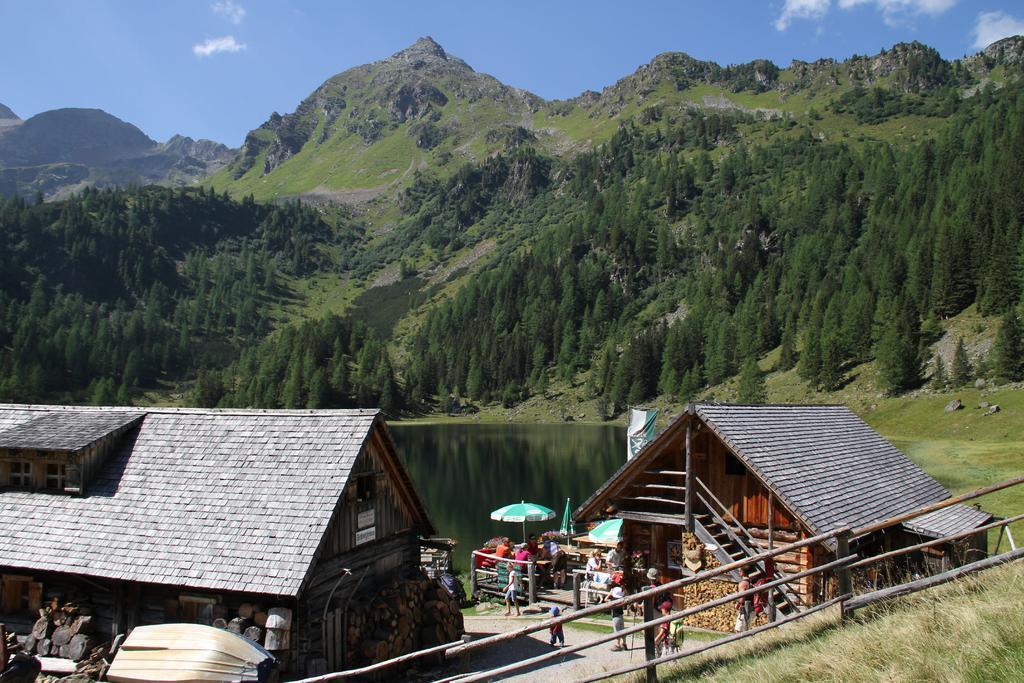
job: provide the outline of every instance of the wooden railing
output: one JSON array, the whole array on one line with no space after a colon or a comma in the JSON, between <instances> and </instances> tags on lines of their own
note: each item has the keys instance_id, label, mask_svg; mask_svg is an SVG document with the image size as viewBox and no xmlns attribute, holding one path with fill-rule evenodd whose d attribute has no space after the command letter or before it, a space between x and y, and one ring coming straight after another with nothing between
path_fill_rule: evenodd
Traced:
<instances>
[{"instance_id":1,"label":"wooden railing","mask_svg":"<svg viewBox=\"0 0 1024 683\"><path fill-rule=\"evenodd\" d=\"M735 515L732 515L728 508L715 496L699 477L694 476L694 480L704 492L696 491L697 496L711 515L717 525L721 527L732 541L748 556L753 556L755 553L752 546L758 546L751 534ZM792 591L788 584L778 589L778 593L792 610L799 610L798 603L803 603L796 593ZM737 527L743 534L746 540L737 535L725 518L726 513L732 518ZM789 575L776 567L775 571L781 578ZM759 569L766 570L762 562Z\"/></svg>"},{"instance_id":2,"label":"wooden railing","mask_svg":"<svg viewBox=\"0 0 1024 683\"><path fill-rule=\"evenodd\" d=\"M495 563L494 576L498 577L497 565L501 564L506 565L511 563L518 566L525 567L527 574L521 580L525 587L525 594L530 605L537 603L537 576L538 570L535 560L517 560L510 558L500 558L492 554L477 550L472 550L470 557L470 572L471 594L475 595L479 590L490 590L486 587L481 587L478 577L478 573L490 576L491 570L476 567L478 557ZM505 586L499 586L495 594L500 594Z\"/></svg>"}]
</instances>

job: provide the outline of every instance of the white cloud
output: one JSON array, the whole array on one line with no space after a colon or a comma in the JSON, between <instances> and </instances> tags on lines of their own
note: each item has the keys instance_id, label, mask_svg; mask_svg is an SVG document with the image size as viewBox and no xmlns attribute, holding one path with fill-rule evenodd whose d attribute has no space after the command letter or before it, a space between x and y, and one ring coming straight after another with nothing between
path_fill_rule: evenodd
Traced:
<instances>
[{"instance_id":1,"label":"white cloud","mask_svg":"<svg viewBox=\"0 0 1024 683\"><path fill-rule=\"evenodd\" d=\"M873 6L882 13L883 19L887 25L895 26L907 23L910 18L921 14L936 16L948 11L959 0L837 0L838 7L847 10L864 5ZM785 31L794 19L807 19L821 21L832 7L831 0L785 0L782 12L774 23L777 30Z\"/></svg>"},{"instance_id":2,"label":"white cloud","mask_svg":"<svg viewBox=\"0 0 1024 683\"><path fill-rule=\"evenodd\" d=\"M221 15L226 18L229 22L236 25L240 24L246 14L244 7L232 0L218 0L211 5L211 9L217 14Z\"/></svg>"},{"instance_id":3,"label":"white cloud","mask_svg":"<svg viewBox=\"0 0 1024 683\"><path fill-rule=\"evenodd\" d=\"M862 5L874 5L883 15L883 19L887 25L893 26L905 23L911 17L923 14L934 16L939 15L949 10L958 0L837 0L841 9L849 9Z\"/></svg>"},{"instance_id":4,"label":"white cloud","mask_svg":"<svg viewBox=\"0 0 1024 683\"><path fill-rule=\"evenodd\" d=\"M975 26L972 32L974 39L973 47L980 50L1000 39L1015 35L1024 35L1024 21L1000 11L983 12L978 15Z\"/></svg>"},{"instance_id":5,"label":"white cloud","mask_svg":"<svg viewBox=\"0 0 1024 683\"><path fill-rule=\"evenodd\" d=\"M776 29L780 31L786 30L794 19L807 19L820 20L828 11L831 0L786 0L781 14L774 23Z\"/></svg>"},{"instance_id":6,"label":"white cloud","mask_svg":"<svg viewBox=\"0 0 1024 683\"><path fill-rule=\"evenodd\" d=\"M238 43L232 35L208 39L203 42L193 46L193 51L196 56L201 57L206 57L223 52L234 53L245 50L247 46L243 43Z\"/></svg>"}]
</instances>

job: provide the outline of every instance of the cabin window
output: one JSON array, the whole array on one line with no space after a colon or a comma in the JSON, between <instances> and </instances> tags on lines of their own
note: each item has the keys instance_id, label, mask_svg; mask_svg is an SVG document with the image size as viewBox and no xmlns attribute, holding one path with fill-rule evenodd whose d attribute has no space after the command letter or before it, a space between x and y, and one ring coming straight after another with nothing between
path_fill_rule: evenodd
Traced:
<instances>
[{"instance_id":1,"label":"cabin window","mask_svg":"<svg viewBox=\"0 0 1024 683\"><path fill-rule=\"evenodd\" d=\"M46 465L45 488L52 490L62 490L65 488L66 476L66 466L62 463L49 463Z\"/></svg>"},{"instance_id":2,"label":"cabin window","mask_svg":"<svg viewBox=\"0 0 1024 683\"><path fill-rule=\"evenodd\" d=\"M204 596L183 595L179 596L180 610L179 616L183 622L207 625L212 625L214 620L213 611L215 605L217 601L216 598Z\"/></svg>"},{"instance_id":3,"label":"cabin window","mask_svg":"<svg viewBox=\"0 0 1024 683\"><path fill-rule=\"evenodd\" d=\"M2 596L2 607L4 612L12 613L21 612L32 612L38 610L41 605L42 584L32 581L31 577L14 575L4 575L2 582L3 587Z\"/></svg>"},{"instance_id":4,"label":"cabin window","mask_svg":"<svg viewBox=\"0 0 1024 683\"><path fill-rule=\"evenodd\" d=\"M742 476L746 475L746 469L742 462L733 454L727 452L725 455L725 471L726 475L737 476Z\"/></svg>"},{"instance_id":5,"label":"cabin window","mask_svg":"<svg viewBox=\"0 0 1024 683\"><path fill-rule=\"evenodd\" d=\"M9 462L9 485L17 487L31 487L32 483L32 467L30 462L20 461Z\"/></svg>"},{"instance_id":6,"label":"cabin window","mask_svg":"<svg viewBox=\"0 0 1024 683\"><path fill-rule=\"evenodd\" d=\"M362 501L367 501L375 498L376 490L376 476L372 474L357 477L356 484L356 490L357 500Z\"/></svg>"}]
</instances>

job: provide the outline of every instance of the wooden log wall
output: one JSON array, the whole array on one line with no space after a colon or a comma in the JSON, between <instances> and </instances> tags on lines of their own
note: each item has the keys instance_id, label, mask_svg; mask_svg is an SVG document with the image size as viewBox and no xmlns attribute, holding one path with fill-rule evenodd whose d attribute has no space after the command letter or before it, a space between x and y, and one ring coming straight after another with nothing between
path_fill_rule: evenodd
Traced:
<instances>
[{"instance_id":1,"label":"wooden log wall","mask_svg":"<svg viewBox=\"0 0 1024 683\"><path fill-rule=\"evenodd\" d=\"M742 464L714 434L704 427L692 440L694 452L693 460L695 473L724 505L746 526L768 526L768 489L743 465L741 474L729 473L738 471L735 466ZM797 525L793 517L775 500L773 525L775 529L796 530ZM731 458L736 458L731 466L726 466Z\"/></svg>"},{"instance_id":2,"label":"wooden log wall","mask_svg":"<svg viewBox=\"0 0 1024 683\"><path fill-rule=\"evenodd\" d=\"M386 583L418 573L419 549L419 540L416 533L406 532L390 538L361 545L346 553L321 561L316 564L299 602L298 611L300 626L297 635L296 651L299 660L324 659L326 654L323 638L323 612L328 599L332 600L330 610L344 605L359 584L359 593L371 593ZM338 583L343 568L352 572L347 576Z\"/></svg>"}]
</instances>

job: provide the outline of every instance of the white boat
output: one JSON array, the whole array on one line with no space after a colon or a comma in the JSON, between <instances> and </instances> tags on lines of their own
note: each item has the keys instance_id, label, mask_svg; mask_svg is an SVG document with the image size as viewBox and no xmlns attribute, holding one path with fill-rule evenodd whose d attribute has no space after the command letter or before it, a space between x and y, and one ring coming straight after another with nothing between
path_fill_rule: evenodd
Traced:
<instances>
[{"instance_id":1,"label":"white boat","mask_svg":"<svg viewBox=\"0 0 1024 683\"><path fill-rule=\"evenodd\" d=\"M268 683L275 663L274 657L260 646L240 636L218 628L194 624L163 624L136 627L120 646L106 675L107 680L117 683L209 683Z\"/></svg>"}]
</instances>

